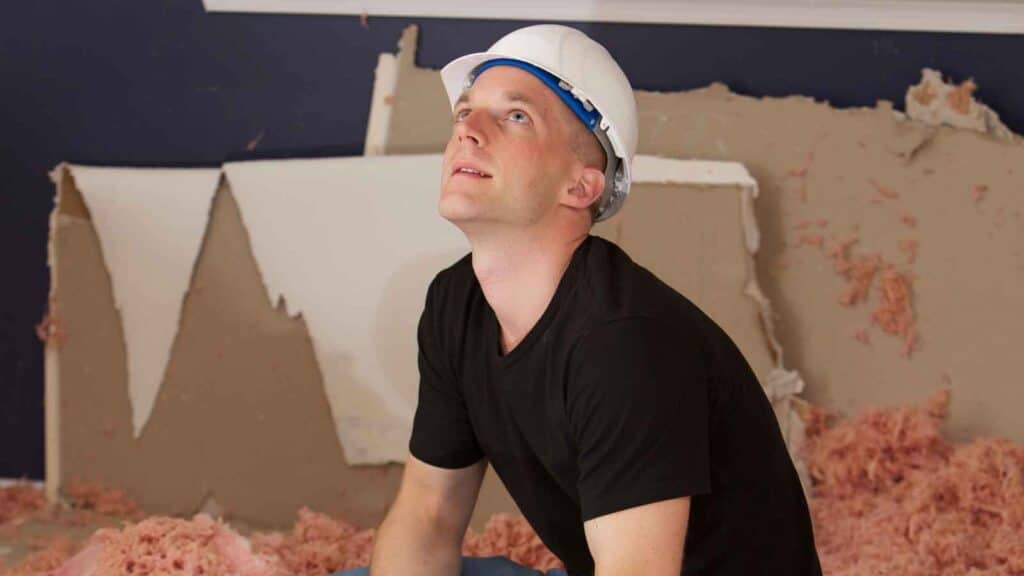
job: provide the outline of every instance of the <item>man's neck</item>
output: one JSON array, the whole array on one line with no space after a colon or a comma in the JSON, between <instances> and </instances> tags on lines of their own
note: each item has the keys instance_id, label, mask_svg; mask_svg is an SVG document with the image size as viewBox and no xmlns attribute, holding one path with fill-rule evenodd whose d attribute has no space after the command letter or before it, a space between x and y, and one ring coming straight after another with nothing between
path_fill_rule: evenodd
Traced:
<instances>
[{"instance_id":1,"label":"man's neck","mask_svg":"<svg viewBox=\"0 0 1024 576\"><path fill-rule=\"evenodd\" d=\"M468 235L472 251L472 265L485 297L496 315L501 331L502 354L508 353L518 345L540 319L550 303L577 247L586 239L586 233L573 236L541 234L534 231L502 234Z\"/></svg>"}]
</instances>

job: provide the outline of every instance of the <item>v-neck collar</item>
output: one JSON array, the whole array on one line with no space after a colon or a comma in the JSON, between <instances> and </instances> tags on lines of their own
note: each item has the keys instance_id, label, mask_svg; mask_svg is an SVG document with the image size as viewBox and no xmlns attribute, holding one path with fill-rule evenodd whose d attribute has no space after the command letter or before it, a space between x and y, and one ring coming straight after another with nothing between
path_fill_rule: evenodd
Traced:
<instances>
[{"instance_id":1,"label":"v-neck collar","mask_svg":"<svg viewBox=\"0 0 1024 576\"><path fill-rule=\"evenodd\" d=\"M582 270L586 255L594 236L588 235L575 250L569 264L562 276L556 289L543 314L520 342L507 354L502 355L500 328L495 312L485 300L487 313L485 319L487 324L484 335L490 341L489 356L492 364L499 368L505 368L514 364L529 351L542 336L555 317L573 288L577 285L577 278Z\"/></svg>"}]
</instances>

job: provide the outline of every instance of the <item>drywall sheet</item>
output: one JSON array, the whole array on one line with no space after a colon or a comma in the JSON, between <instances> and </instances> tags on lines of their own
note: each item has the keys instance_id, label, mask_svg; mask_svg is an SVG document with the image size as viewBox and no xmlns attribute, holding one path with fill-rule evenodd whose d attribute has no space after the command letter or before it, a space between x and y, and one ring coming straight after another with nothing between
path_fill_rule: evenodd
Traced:
<instances>
[{"instance_id":1,"label":"drywall sheet","mask_svg":"<svg viewBox=\"0 0 1024 576\"><path fill-rule=\"evenodd\" d=\"M270 304L231 190L223 182L213 201L208 227L182 311L177 338L150 420L140 437L134 437L128 385L125 340L94 222L68 170L55 173L59 195L51 236L52 295L48 355L56 358L58 394L48 395L48 421L61 424L48 439L48 453L57 464L47 469L56 488L76 478L122 487L150 512L189 515L213 501L228 517L253 526L290 526L300 506L342 515L363 526L378 525L392 500L401 475L401 466L351 466L346 463L331 414L315 352L305 322ZM474 527L481 528L484 518L474 518Z\"/></svg>"},{"instance_id":2,"label":"drywall sheet","mask_svg":"<svg viewBox=\"0 0 1024 576\"><path fill-rule=\"evenodd\" d=\"M885 101L872 108L838 109L802 96L757 99L733 93L723 84L677 94L637 91L641 135L639 153L664 157L736 161L747 167L761 189L755 212L762 243L756 258L758 283L774 308L774 331L785 355L781 364L804 377L808 399L850 414L868 405L916 402L937 389L951 387L954 393L948 432L959 440L979 434L1000 434L1024 441L1024 420L1017 415L1024 395L1013 363L1024 334L1024 303L1016 296L1024 290L1024 152L1019 137L1002 134L987 111L971 104L971 83L952 91L930 89L953 110L982 119L985 131L908 118ZM388 154L441 151L450 133L448 102L437 72L415 67L415 27L404 32L396 59L398 67L384 142L367 142ZM664 242L664 251L676 249L672 242Z\"/></svg>"},{"instance_id":3,"label":"drywall sheet","mask_svg":"<svg viewBox=\"0 0 1024 576\"><path fill-rule=\"evenodd\" d=\"M211 202L220 177L219 169L169 169L97 168L73 165L69 168L93 217L107 269L110 275L114 300L123 324L134 435L138 436L148 420L167 365L178 326L181 308L205 231Z\"/></svg>"},{"instance_id":4,"label":"drywall sheet","mask_svg":"<svg viewBox=\"0 0 1024 576\"><path fill-rule=\"evenodd\" d=\"M437 215L437 190L441 177L441 158L435 155L394 158L350 158L229 163L224 168L239 206L271 304L282 300L289 316L302 315L310 331L339 437L349 465L405 461L418 386L416 328L430 279L469 250L460 231Z\"/></svg>"}]
</instances>

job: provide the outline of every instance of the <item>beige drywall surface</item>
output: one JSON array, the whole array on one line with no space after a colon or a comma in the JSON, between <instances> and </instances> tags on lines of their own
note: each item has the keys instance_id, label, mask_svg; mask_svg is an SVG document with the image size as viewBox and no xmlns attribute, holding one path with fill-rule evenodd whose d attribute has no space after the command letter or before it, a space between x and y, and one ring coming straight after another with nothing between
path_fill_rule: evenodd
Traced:
<instances>
[{"instance_id":1,"label":"beige drywall surface","mask_svg":"<svg viewBox=\"0 0 1024 576\"><path fill-rule=\"evenodd\" d=\"M800 373L807 385L806 398L850 414L870 405L917 402L939 388L952 387L953 399L948 431L956 438L995 433L1024 441L1024 420L1018 417L1024 395L1014 363L1024 334L1024 305L1017 295L1024 290L1024 149L1016 139L908 120L883 101L877 107L840 110L802 96L758 99L735 94L720 84L679 94L637 91L641 135L638 153L679 158L735 161L746 165L761 187L755 213L763 240L756 264L759 283L774 307L784 366ZM415 67L415 28L403 33L384 153L423 153L442 150L450 132L450 113L438 73ZM911 280L911 310L919 343L908 357L902 353L905 337L884 333L871 319L882 298L881 271L872 276L866 302L846 308L838 303L847 286L828 253L836 243L858 238L848 251L851 259L876 253L893 267L892 272Z\"/></svg>"}]
</instances>

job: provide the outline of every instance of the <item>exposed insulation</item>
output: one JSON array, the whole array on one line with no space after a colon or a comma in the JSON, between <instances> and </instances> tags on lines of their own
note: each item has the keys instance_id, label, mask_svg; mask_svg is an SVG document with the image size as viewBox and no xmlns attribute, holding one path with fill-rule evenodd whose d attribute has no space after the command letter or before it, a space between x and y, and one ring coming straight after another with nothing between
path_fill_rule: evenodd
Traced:
<instances>
[{"instance_id":1,"label":"exposed insulation","mask_svg":"<svg viewBox=\"0 0 1024 576\"><path fill-rule=\"evenodd\" d=\"M253 552L248 541L225 525L204 515L198 515L191 520L162 517L151 517L137 524L131 524L122 530L104 529L96 532L82 550L64 564L53 576L102 576L128 574L135 576L192 576L204 574L222 576L287 576L276 557Z\"/></svg>"},{"instance_id":2,"label":"exposed insulation","mask_svg":"<svg viewBox=\"0 0 1024 576\"><path fill-rule=\"evenodd\" d=\"M506 556L518 563L539 570L546 571L553 568L565 567L558 559L543 543L523 517L504 514L497 514L490 519L481 533L469 532L465 539L462 552L467 556Z\"/></svg>"},{"instance_id":3,"label":"exposed insulation","mask_svg":"<svg viewBox=\"0 0 1024 576\"><path fill-rule=\"evenodd\" d=\"M41 550L26 557L6 572L0 566L0 576L107 576L117 574L130 574L139 576L212 574L218 576L320 576L369 564L375 530L359 530L349 523L303 508L291 531L256 533L248 540L223 523L199 514L191 520L154 516L120 530L99 529L82 545L60 535L43 542ZM541 570L563 566L522 517L499 513L492 517L481 532L468 531L462 549L465 556L505 556L518 563Z\"/></svg>"},{"instance_id":4,"label":"exposed insulation","mask_svg":"<svg viewBox=\"0 0 1024 576\"><path fill-rule=\"evenodd\" d=\"M867 410L855 419L827 429L819 415L814 425L808 425L807 459L813 481L811 507L818 549L825 574L832 576L862 576L888 574L907 576L976 575L1024 575L1024 446L1005 439L981 438L962 444L949 443L939 429L950 397L942 392L923 407Z\"/></svg>"},{"instance_id":5,"label":"exposed insulation","mask_svg":"<svg viewBox=\"0 0 1024 576\"><path fill-rule=\"evenodd\" d=\"M47 505L45 495L39 487L26 482L19 482L6 486L0 486L0 525L19 522L46 509Z\"/></svg>"},{"instance_id":6,"label":"exposed insulation","mask_svg":"<svg viewBox=\"0 0 1024 576\"><path fill-rule=\"evenodd\" d=\"M972 79L968 79L957 85L946 83L938 70L924 68L920 83L910 88L906 95L906 108L908 116L916 120L936 125L943 124L988 133L998 138L1011 141L1016 137L1000 120L997 114L990 108L976 101L973 95L978 86Z\"/></svg>"},{"instance_id":7,"label":"exposed insulation","mask_svg":"<svg viewBox=\"0 0 1024 576\"><path fill-rule=\"evenodd\" d=\"M62 567L76 550L78 546L70 538L59 536L51 539L36 550L11 567L5 567L2 561L0 561L0 576L56 576L53 572Z\"/></svg>"},{"instance_id":8,"label":"exposed insulation","mask_svg":"<svg viewBox=\"0 0 1024 576\"><path fill-rule=\"evenodd\" d=\"M368 564L372 550L374 530L360 531L346 522L304 508L299 511L298 519L290 533L267 533L257 534L252 537L253 549L258 553L277 556L289 574L296 576L319 576Z\"/></svg>"},{"instance_id":9,"label":"exposed insulation","mask_svg":"<svg viewBox=\"0 0 1024 576\"><path fill-rule=\"evenodd\" d=\"M944 390L923 406L866 410L854 419L830 426L827 410L798 403L807 437L806 460L812 482L810 505L817 544L826 576L862 576L888 574L907 576L940 576L967 575L1020 576L1024 570L1024 446L1000 438L981 438L957 445L944 438L940 427L949 409L950 395ZM136 574L193 574L200 565L216 574L320 576L369 563L375 531L360 530L345 521L303 509L290 532L255 534L250 542L225 525L202 514L189 521L155 516L121 530L99 529L76 556L62 566L55 576L86 576L124 573L130 564ZM504 556L541 571L561 566L522 517L499 514L491 518L481 533L468 532L461 551L468 556ZM74 544L58 536L2 576L43 576L74 551Z\"/></svg>"},{"instance_id":10,"label":"exposed insulation","mask_svg":"<svg viewBox=\"0 0 1024 576\"><path fill-rule=\"evenodd\" d=\"M841 241L833 241L827 252L836 272L846 284L838 299L839 304L845 307L853 307L868 301L873 286L878 293L876 305L870 315L871 322L879 327L884 333L899 337L903 342L901 351L904 356L909 356L919 346L919 337L913 310L913 279L909 273L896 270L893 264L888 262L878 253L853 253L853 247L860 241L857 237ZM805 245L822 249L824 245L823 235L804 232L798 237L797 246ZM916 261L919 245L917 241L911 239L900 242L900 250L905 253L908 266ZM854 333L855 340L867 344L870 336L862 327Z\"/></svg>"},{"instance_id":11,"label":"exposed insulation","mask_svg":"<svg viewBox=\"0 0 1024 576\"><path fill-rule=\"evenodd\" d=\"M72 507L80 510L89 511L108 516L119 516L127 518L136 517L141 514L141 510L135 501L130 498L123 490L107 487L91 482L75 480L63 487L63 494Z\"/></svg>"}]
</instances>

